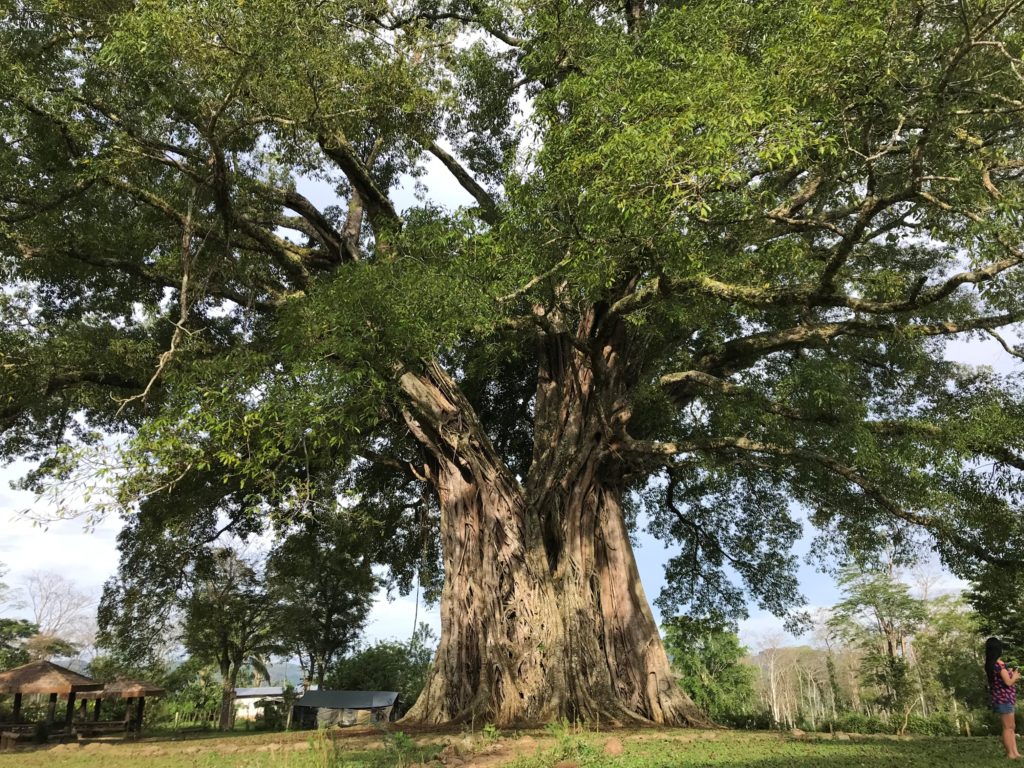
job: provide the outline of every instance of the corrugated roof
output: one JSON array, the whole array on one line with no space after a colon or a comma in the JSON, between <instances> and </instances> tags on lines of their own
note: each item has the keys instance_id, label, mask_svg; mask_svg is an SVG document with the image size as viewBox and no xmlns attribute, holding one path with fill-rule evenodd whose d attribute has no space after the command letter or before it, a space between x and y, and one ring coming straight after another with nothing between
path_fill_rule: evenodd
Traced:
<instances>
[{"instance_id":1,"label":"corrugated roof","mask_svg":"<svg viewBox=\"0 0 1024 768\"><path fill-rule=\"evenodd\" d=\"M317 708L340 709L371 709L390 706L394 704L398 696L398 692L369 691L313 690L306 693L296 701L296 705Z\"/></svg>"},{"instance_id":2,"label":"corrugated roof","mask_svg":"<svg viewBox=\"0 0 1024 768\"><path fill-rule=\"evenodd\" d=\"M278 697L283 696L284 690L282 686L268 686L264 687L257 687L235 688L235 698L249 698Z\"/></svg>"},{"instance_id":3,"label":"corrugated roof","mask_svg":"<svg viewBox=\"0 0 1024 768\"><path fill-rule=\"evenodd\" d=\"M34 662L0 673L0 693L44 694L49 693L66 694L73 692L95 691L104 688L102 683L46 660Z\"/></svg>"}]
</instances>

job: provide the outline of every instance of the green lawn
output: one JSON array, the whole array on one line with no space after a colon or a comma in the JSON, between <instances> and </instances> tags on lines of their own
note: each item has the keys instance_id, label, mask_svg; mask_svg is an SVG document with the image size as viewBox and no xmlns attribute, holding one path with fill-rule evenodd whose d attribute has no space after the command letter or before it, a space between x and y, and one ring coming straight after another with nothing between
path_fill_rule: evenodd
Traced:
<instances>
[{"instance_id":1,"label":"green lawn","mask_svg":"<svg viewBox=\"0 0 1024 768\"><path fill-rule=\"evenodd\" d=\"M409 768L416 765L497 768L701 768L720 767L782 768L920 768L1006 765L996 738L956 739L916 738L905 740L855 737L849 741L795 739L787 735L728 731L643 730L596 734L555 728L524 735L466 734L438 734L410 739L403 734L342 736L333 741L307 734L238 734L225 738L149 739L136 743L66 745L0 754L0 768L274 768Z\"/></svg>"},{"instance_id":2,"label":"green lawn","mask_svg":"<svg viewBox=\"0 0 1024 768\"><path fill-rule=\"evenodd\" d=\"M703 768L711 766L757 768L922 768L1007 765L996 739L953 739L919 738L903 741L869 738L846 741L820 740L805 741L778 734L723 731L689 735L667 732L605 737L562 738L553 746L513 762L510 768L550 768L561 763L560 768L569 768L573 764L579 768Z\"/></svg>"}]
</instances>

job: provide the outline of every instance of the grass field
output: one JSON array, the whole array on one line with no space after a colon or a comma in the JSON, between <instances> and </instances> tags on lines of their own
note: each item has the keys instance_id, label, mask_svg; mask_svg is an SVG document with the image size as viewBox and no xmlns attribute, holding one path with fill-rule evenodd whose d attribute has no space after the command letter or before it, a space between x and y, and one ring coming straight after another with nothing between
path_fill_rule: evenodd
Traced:
<instances>
[{"instance_id":1,"label":"grass field","mask_svg":"<svg viewBox=\"0 0 1024 768\"><path fill-rule=\"evenodd\" d=\"M795 738L785 734L726 731L647 730L604 733L576 732L569 728L551 728L540 732L501 734L493 730L474 734L434 733L411 737L403 733L345 732L333 739L317 734L238 734L226 737L194 737L186 739L149 738L135 743L106 743L72 744L0 753L0 768L285 768L410 768L421 765L437 768L662 768L820 768L920 768L1006 765L996 738L966 739L855 737L845 740Z\"/></svg>"}]
</instances>

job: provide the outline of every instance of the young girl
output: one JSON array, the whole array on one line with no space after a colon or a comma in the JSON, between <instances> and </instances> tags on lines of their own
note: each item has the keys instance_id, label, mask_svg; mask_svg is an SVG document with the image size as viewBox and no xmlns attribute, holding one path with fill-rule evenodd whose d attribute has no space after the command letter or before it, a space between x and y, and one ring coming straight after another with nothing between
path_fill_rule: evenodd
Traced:
<instances>
[{"instance_id":1,"label":"young girl","mask_svg":"<svg viewBox=\"0 0 1024 768\"><path fill-rule=\"evenodd\" d=\"M985 664L993 710L1002 717L1002 740L1009 759L1022 759L1017 749L1015 730L1015 712L1016 694L1015 685L1022 675L1019 671L1009 669L1000 657L1003 651L1002 641L995 637L991 637L985 642L986 657Z\"/></svg>"}]
</instances>

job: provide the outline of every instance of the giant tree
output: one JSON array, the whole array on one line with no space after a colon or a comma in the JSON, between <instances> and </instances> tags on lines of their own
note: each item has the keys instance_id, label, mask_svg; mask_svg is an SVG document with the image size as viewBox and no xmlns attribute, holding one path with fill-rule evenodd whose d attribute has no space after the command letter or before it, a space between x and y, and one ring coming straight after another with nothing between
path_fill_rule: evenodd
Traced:
<instances>
[{"instance_id":1,"label":"giant tree","mask_svg":"<svg viewBox=\"0 0 1024 768\"><path fill-rule=\"evenodd\" d=\"M343 3L266 0L5 0L0 49L0 201L1 452L40 460L25 484L54 493L92 477L92 504L127 512L131 530L147 526L148 508L185 540L317 515L345 493L378 537L374 556L405 587L417 569L440 600L442 633L434 666L411 720L520 722L561 716L680 723L702 719L674 681L635 564L630 535L642 508L653 534L681 547L669 563L664 608L736 616L747 595L783 615L799 605L791 547L801 528L790 505L804 505L824 559L926 541L960 574L1021 551L1022 397L1018 379L952 361L946 342L988 335L1011 355L1022 312L1021 0L599 2L595 0L352 0Z\"/></svg>"}]
</instances>

